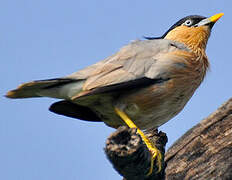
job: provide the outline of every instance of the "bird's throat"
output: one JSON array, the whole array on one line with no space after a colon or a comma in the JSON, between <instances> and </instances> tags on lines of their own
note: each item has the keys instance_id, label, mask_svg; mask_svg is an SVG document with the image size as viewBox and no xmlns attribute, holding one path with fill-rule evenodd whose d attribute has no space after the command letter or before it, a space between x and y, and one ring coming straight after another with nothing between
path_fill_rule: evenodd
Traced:
<instances>
[{"instance_id":1,"label":"bird's throat","mask_svg":"<svg viewBox=\"0 0 232 180\"><path fill-rule=\"evenodd\" d=\"M210 31L209 27L205 26L197 27L192 27L180 26L176 28L168 33L165 37L165 39L173 40L179 42L180 42L186 45L191 49L198 54L200 53L204 53L204 52L206 48L207 42L210 35Z\"/></svg>"}]
</instances>

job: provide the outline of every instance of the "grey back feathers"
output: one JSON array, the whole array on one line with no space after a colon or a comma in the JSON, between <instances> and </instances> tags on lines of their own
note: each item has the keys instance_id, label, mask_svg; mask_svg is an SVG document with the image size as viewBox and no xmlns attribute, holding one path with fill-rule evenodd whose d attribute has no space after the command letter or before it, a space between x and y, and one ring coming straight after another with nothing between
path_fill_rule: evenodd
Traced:
<instances>
[{"instance_id":1,"label":"grey back feathers","mask_svg":"<svg viewBox=\"0 0 232 180\"><path fill-rule=\"evenodd\" d=\"M163 65L164 62L160 60L161 55L172 51L179 50L190 51L187 47L180 43L168 40L161 39L163 40L143 41L135 41L124 47L117 53L105 59L105 60L72 74L68 78L78 79L79 78L85 78L86 80L83 86L83 90L89 90L102 87L130 81L146 77L151 79L160 78L158 74L162 74L161 64ZM171 59L170 61L164 63L170 63Z\"/></svg>"}]
</instances>

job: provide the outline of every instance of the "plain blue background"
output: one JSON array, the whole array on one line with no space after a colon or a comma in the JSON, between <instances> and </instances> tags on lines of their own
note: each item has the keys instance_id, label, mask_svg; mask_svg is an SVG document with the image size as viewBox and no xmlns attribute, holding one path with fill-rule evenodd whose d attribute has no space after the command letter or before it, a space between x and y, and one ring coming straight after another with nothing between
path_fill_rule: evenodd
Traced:
<instances>
[{"instance_id":1,"label":"plain blue background","mask_svg":"<svg viewBox=\"0 0 232 180\"><path fill-rule=\"evenodd\" d=\"M185 108L180 114L160 128L169 136L168 148L179 137L190 128L206 117L225 101L231 97L232 88L231 81L231 69L232 65L231 52L231 36L232 2L228 0L161 1L149 0L144 1L138 0L119 0L115 1L103 0L94 1L78 0L45 0L9 0L0 2L0 64L0 79L1 85L0 92L1 96L0 103L1 118L0 123L0 180L84 180L99 179L114 180L123 179L113 169L105 156L103 149L107 138L114 130L101 123L90 123L76 120L51 113L46 109L56 100L47 98L18 100L12 100L2 97L6 92L24 82L41 79L59 77L69 74L103 59L116 52L119 48L133 40L140 39L144 36L160 36L173 24L182 17L193 14L197 14L205 16L210 16L224 11L225 16L218 21L214 27L208 44L207 51L211 64L211 68L205 80Z\"/></svg>"}]
</instances>

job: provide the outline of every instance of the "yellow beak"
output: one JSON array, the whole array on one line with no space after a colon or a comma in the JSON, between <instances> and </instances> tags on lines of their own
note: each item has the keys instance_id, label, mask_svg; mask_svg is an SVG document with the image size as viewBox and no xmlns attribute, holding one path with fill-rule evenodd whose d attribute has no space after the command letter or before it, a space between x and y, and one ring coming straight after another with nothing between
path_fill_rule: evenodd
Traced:
<instances>
[{"instance_id":1,"label":"yellow beak","mask_svg":"<svg viewBox=\"0 0 232 180\"><path fill-rule=\"evenodd\" d=\"M225 13L220 13L215 15L214 15L208 18L210 21L215 23L215 22L221 18L224 14Z\"/></svg>"}]
</instances>

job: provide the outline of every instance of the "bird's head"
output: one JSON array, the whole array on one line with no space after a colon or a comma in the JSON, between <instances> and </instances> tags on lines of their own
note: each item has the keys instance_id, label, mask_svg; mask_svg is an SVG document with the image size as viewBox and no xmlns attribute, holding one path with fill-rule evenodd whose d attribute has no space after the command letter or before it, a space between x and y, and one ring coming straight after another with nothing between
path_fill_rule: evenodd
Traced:
<instances>
[{"instance_id":1,"label":"bird's head","mask_svg":"<svg viewBox=\"0 0 232 180\"><path fill-rule=\"evenodd\" d=\"M183 43L193 50L205 50L207 42L211 32L211 30L213 26L216 22L219 19L225 14L221 13L220 13L210 17L209 18L197 15L193 15L185 17L180 20L168 29L168 31L163 34L163 36L157 38L150 37L152 38L146 37L144 38L149 39L151 39L149 40L156 39L167 39L177 41Z\"/></svg>"},{"instance_id":2,"label":"bird's head","mask_svg":"<svg viewBox=\"0 0 232 180\"><path fill-rule=\"evenodd\" d=\"M209 18L197 15L193 15L183 18L176 23L162 36L164 39L168 39L184 43L185 44L190 48L194 50L201 49L205 49L209 37L213 26L216 22L219 19L225 14L221 13L220 13L210 17Z\"/></svg>"}]
</instances>

